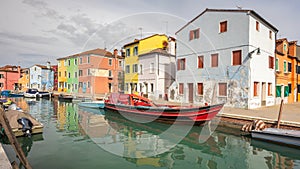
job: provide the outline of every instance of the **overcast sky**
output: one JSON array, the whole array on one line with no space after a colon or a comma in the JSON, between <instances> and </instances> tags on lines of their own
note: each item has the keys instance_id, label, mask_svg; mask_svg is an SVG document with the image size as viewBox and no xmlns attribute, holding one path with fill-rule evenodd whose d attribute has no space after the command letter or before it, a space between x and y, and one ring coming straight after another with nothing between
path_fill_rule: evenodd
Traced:
<instances>
[{"instance_id":1,"label":"overcast sky","mask_svg":"<svg viewBox=\"0 0 300 169\"><path fill-rule=\"evenodd\" d=\"M49 61L53 64L57 64L56 59L91 49L98 48L106 48L110 51L132 41L135 38L145 37L155 33L165 33L174 37L175 32L185 24L207 8L212 8L237 9L238 6L244 9L250 9L254 10L279 30L278 38L288 38L288 40L300 40L300 24L299 20L300 12L300 0L294 0L285 1L281 0L177 0L53 0L49 1L43 0L1 0L0 11L0 67L8 64L29 67L35 64L45 64Z\"/></svg>"}]
</instances>

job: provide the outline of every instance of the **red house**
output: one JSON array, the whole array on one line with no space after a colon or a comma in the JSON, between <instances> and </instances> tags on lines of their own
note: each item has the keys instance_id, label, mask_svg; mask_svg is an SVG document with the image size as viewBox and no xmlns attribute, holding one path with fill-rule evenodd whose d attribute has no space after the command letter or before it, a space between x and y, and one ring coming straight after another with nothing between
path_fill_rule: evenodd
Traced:
<instances>
[{"instance_id":1,"label":"red house","mask_svg":"<svg viewBox=\"0 0 300 169\"><path fill-rule=\"evenodd\" d=\"M18 80L21 76L21 70L20 66L15 66L7 65L3 67L0 67L0 89L3 90L17 90L18 88Z\"/></svg>"}]
</instances>

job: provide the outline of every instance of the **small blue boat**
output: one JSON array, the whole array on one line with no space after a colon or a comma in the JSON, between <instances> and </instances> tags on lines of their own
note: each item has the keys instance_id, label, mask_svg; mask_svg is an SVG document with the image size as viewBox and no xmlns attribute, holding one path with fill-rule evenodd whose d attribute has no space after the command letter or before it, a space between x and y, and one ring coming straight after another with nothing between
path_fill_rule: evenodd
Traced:
<instances>
[{"instance_id":1,"label":"small blue boat","mask_svg":"<svg viewBox=\"0 0 300 169\"><path fill-rule=\"evenodd\" d=\"M82 107L93 108L99 108L97 109L102 108L104 108L105 105L103 100L99 101L95 101L87 102L79 102L78 105Z\"/></svg>"},{"instance_id":2,"label":"small blue boat","mask_svg":"<svg viewBox=\"0 0 300 169\"><path fill-rule=\"evenodd\" d=\"M11 92L10 90L4 90L2 91L1 92L1 96L4 96L8 97Z\"/></svg>"},{"instance_id":3,"label":"small blue boat","mask_svg":"<svg viewBox=\"0 0 300 169\"><path fill-rule=\"evenodd\" d=\"M10 93L8 97L24 97L24 93Z\"/></svg>"}]
</instances>

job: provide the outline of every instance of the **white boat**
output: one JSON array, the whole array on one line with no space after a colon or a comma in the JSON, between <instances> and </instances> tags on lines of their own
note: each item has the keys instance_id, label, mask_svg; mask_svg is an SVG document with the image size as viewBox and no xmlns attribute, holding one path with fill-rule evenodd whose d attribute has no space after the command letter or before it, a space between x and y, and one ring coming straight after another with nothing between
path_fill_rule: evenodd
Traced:
<instances>
[{"instance_id":1,"label":"white boat","mask_svg":"<svg viewBox=\"0 0 300 169\"><path fill-rule=\"evenodd\" d=\"M104 108L105 104L104 105L104 100L99 100L101 101L97 101L83 102L79 102L78 105L82 107L93 108Z\"/></svg>"},{"instance_id":2,"label":"white boat","mask_svg":"<svg viewBox=\"0 0 300 169\"><path fill-rule=\"evenodd\" d=\"M263 130L252 130L251 133L252 138L263 140L275 143L296 147L300 147L300 131L294 130L283 129L275 128L267 128Z\"/></svg>"},{"instance_id":3,"label":"white boat","mask_svg":"<svg viewBox=\"0 0 300 169\"><path fill-rule=\"evenodd\" d=\"M44 92L39 91L41 92L38 92L37 96L41 98L48 97L46 98L52 97L52 93L47 91L42 91Z\"/></svg>"},{"instance_id":4,"label":"white boat","mask_svg":"<svg viewBox=\"0 0 300 169\"><path fill-rule=\"evenodd\" d=\"M24 97L32 98L36 98L38 94L39 93L37 89L29 89L24 93Z\"/></svg>"}]
</instances>

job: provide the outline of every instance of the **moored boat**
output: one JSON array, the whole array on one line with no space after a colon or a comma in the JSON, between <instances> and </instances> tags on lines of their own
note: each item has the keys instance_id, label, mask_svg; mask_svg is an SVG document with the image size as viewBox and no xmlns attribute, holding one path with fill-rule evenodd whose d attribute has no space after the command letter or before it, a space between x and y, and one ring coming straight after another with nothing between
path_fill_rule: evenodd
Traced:
<instances>
[{"instance_id":1,"label":"moored boat","mask_svg":"<svg viewBox=\"0 0 300 169\"><path fill-rule=\"evenodd\" d=\"M300 147L300 131L294 130L285 129L275 128L267 128L263 130L252 130L251 133L252 138L263 140L270 142L281 144L294 147Z\"/></svg>"},{"instance_id":2,"label":"moored boat","mask_svg":"<svg viewBox=\"0 0 300 169\"><path fill-rule=\"evenodd\" d=\"M24 97L31 98L36 98L38 94L39 93L37 89L29 89L24 93Z\"/></svg>"},{"instance_id":3,"label":"moored boat","mask_svg":"<svg viewBox=\"0 0 300 169\"><path fill-rule=\"evenodd\" d=\"M67 95L61 94L58 96L58 100L60 101L67 102L72 102L73 98L73 96L71 95Z\"/></svg>"},{"instance_id":4,"label":"moored boat","mask_svg":"<svg viewBox=\"0 0 300 169\"><path fill-rule=\"evenodd\" d=\"M137 117L148 118L161 122L171 123L175 122L182 123L189 123L193 122L195 126L196 125L204 123L213 119L222 108L224 104L220 104L203 106L186 106L164 105L159 105L155 104L150 100L146 98L133 94L126 94L112 93L109 98L109 99L105 101L105 108L108 109L113 110Z\"/></svg>"},{"instance_id":5,"label":"moored boat","mask_svg":"<svg viewBox=\"0 0 300 169\"><path fill-rule=\"evenodd\" d=\"M37 97L44 98L48 98L52 97L52 93L47 91L39 91L37 95Z\"/></svg>"},{"instance_id":6,"label":"moored boat","mask_svg":"<svg viewBox=\"0 0 300 169\"><path fill-rule=\"evenodd\" d=\"M79 102L78 105L82 107L93 108L99 108L97 109L102 108L104 108L105 105L103 100L101 101L97 101L83 102Z\"/></svg>"},{"instance_id":7,"label":"moored boat","mask_svg":"<svg viewBox=\"0 0 300 169\"><path fill-rule=\"evenodd\" d=\"M20 93L10 93L8 97L24 97L24 93L22 92Z\"/></svg>"}]
</instances>

